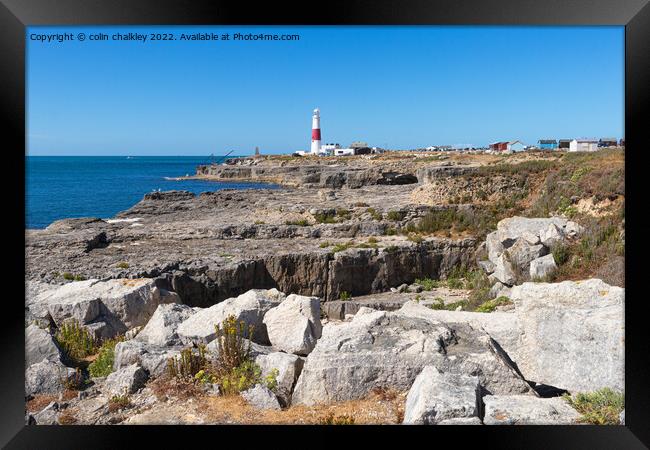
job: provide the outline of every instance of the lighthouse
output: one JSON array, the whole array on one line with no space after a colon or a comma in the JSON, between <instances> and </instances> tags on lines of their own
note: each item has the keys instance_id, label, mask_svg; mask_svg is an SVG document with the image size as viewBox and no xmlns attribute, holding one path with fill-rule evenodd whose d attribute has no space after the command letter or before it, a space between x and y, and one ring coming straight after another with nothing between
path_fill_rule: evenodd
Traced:
<instances>
[{"instance_id":1,"label":"lighthouse","mask_svg":"<svg viewBox=\"0 0 650 450\"><path fill-rule=\"evenodd\" d=\"M320 117L320 112L318 108L313 110L312 123L312 128L311 151L312 155L318 155L320 151L321 143Z\"/></svg>"}]
</instances>

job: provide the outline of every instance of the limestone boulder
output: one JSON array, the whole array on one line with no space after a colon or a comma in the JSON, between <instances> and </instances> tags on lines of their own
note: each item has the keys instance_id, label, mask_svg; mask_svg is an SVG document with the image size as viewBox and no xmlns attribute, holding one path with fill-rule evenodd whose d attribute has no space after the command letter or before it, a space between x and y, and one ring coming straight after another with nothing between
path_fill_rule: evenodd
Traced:
<instances>
[{"instance_id":1,"label":"limestone boulder","mask_svg":"<svg viewBox=\"0 0 650 450\"><path fill-rule=\"evenodd\" d=\"M75 374L75 370L65 366L59 362L46 360L31 365L26 369L25 376L25 396L40 394L56 394L64 390L66 381L71 379Z\"/></svg>"},{"instance_id":2,"label":"limestone boulder","mask_svg":"<svg viewBox=\"0 0 650 450\"><path fill-rule=\"evenodd\" d=\"M271 390L264 386L258 384L253 387L241 393L241 396L252 406L258 409L273 410L280 410L281 407L277 399Z\"/></svg>"},{"instance_id":3,"label":"limestone boulder","mask_svg":"<svg viewBox=\"0 0 650 450\"><path fill-rule=\"evenodd\" d=\"M525 235L528 236L533 235L538 237L549 228L550 225L555 225L560 232L564 235L566 229L566 234L572 237L580 231L580 226L573 222L561 217L541 218L529 218L514 216L500 221L497 225L497 237L504 247L507 248L513 245L517 239Z\"/></svg>"},{"instance_id":4,"label":"limestone boulder","mask_svg":"<svg viewBox=\"0 0 650 450\"><path fill-rule=\"evenodd\" d=\"M104 382L104 390L109 396L133 394L143 387L148 378L148 376L145 370L137 364L132 364L109 374Z\"/></svg>"},{"instance_id":5,"label":"limestone boulder","mask_svg":"<svg viewBox=\"0 0 650 450\"><path fill-rule=\"evenodd\" d=\"M554 258L552 254L549 254L531 261L529 271L530 278L533 280L540 279L550 276L557 268Z\"/></svg>"},{"instance_id":6,"label":"limestone boulder","mask_svg":"<svg viewBox=\"0 0 650 450\"><path fill-rule=\"evenodd\" d=\"M298 356L281 352L275 352L267 354L260 354L255 358L255 362L259 365L262 370L262 377L265 378L271 374L275 370L277 370L276 380L278 385L275 390L275 394L284 406L288 406L291 402L291 396L293 389L303 367L304 360Z\"/></svg>"},{"instance_id":7,"label":"limestone boulder","mask_svg":"<svg viewBox=\"0 0 650 450\"><path fill-rule=\"evenodd\" d=\"M265 290L261 289L253 289L235 298L229 298L211 307L200 310L182 322L177 328L177 332L182 341L186 343L208 343L215 339L216 335L215 325L221 324L228 316L233 315L237 321L243 321L248 325L254 326L254 332L252 340L257 343L264 345L270 344L266 326L263 322L264 315L271 309L277 306L285 299L285 295L276 289Z\"/></svg>"},{"instance_id":8,"label":"limestone boulder","mask_svg":"<svg viewBox=\"0 0 650 450\"><path fill-rule=\"evenodd\" d=\"M510 395L488 395L483 397L484 407L484 417L483 421L485 425L568 425L575 424L581 415L574 409L561 397L543 398L528 396Z\"/></svg>"},{"instance_id":9,"label":"limestone boulder","mask_svg":"<svg viewBox=\"0 0 650 450\"><path fill-rule=\"evenodd\" d=\"M598 278L581 281L566 281L559 283L525 283L512 289L511 298L514 302L519 326L522 332L515 358L518 368L527 380L567 390L571 392L591 391L606 387L621 391L624 387L624 288L610 286Z\"/></svg>"},{"instance_id":10,"label":"limestone boulder","mask_svg":"<svg viewBox=\"0 0 650 450\"><path fill-rule=\"evenodd\" d=\"M263 322L266 326L269 338L273 347L286 352L304 356L311 352L322 333L322 326L320 320L320 302L318 297L309 297L291 294L276 307L271 309L265 314Z\"/></svg>"},{"instance_id":11,"label":"limestone boulder","mask_svg":"<svg viewBox=\"0 0 650 450\"><path fill-rule=\"evenodd\" d=\"M41 328L34 324L32 324L25 329L25 363L27 367L45 360L56 361L60 361L60 351L51 334L46 330Z\"/></svg>"},{"instance_id":12,"label":"limestone boulder","mask_svg":"<svg viewBox=\"0 0 650 450\"><path fill-rule=\"evenodd\" d=\"M529 266L532 261L548 253L548 249L540 244L531 245L525 238L518 238L513 245L506 250L510 261L513 265L521 269L522 271L527 272Z\"/></svg>"},{"instance_id":13,"label":"limestone boulder","mask_svg":"<svg viewBox=\"0 0 650 450\"><path fill-rule=\"evenodd\" d=\"M479 417L480 393L480 385L477 377L468 375L451 373L442 373L434 366L425 366L422 371L416 378L407 396L403 424L426 424L433 425L445 420L461 418Z\"/></svg>"},{"instance_id":14,"label":"limestone boulder","mask_svg":"<svg viewBox=\"0 0 650 450\"><path fill-rule=\"evenodd\" d=\"M87 327L96 334L96 337L107 338L123 333L138 326L145 325L160 303L181 303L177 294L158 287L154 279L115 279L103 281L93 279L68 283L57 288L46 290L37 296L32 303L34 309L46 309L56 325L60 326L66 321L72 319Z\"/></svg>"},{"instance_id":15,"label":"limestone boulder","mask_svg":"<svg viewBox=\"0 0 650 450\"><path fill-rule=\"evenodd\" d=\"M377 311L355 316L350 322L328 323L323 329L323 335L307 358L293 393L292 403L309 405L362 398L376 387L390 388L407 391L425 366L432 365L441 371L477 376L488 393L531 393L530 388L507 361L505 356L485 331L473 327L466 322L452 325L395 312Z\"/></svg>"},{"instance_id":16,"label":"limestone boulder","mask_svg":"<svg viewBox=\"0 0 650 450\"><path fill-rule=\"evenodd\" d=\"M116 372L123 368L136 364L143 368L147 373L149 377L154 378L161 376L166 372L168 359L178 356L184 347L182 346L165 346L151 345L135 340L120 342L115 346L113 368Z\"/></svg>"},{"instance_id":17,"label":"limestone boulder","mask_svg":"<svg viewBox=\"0 0 650 450\"><path fill-rule=\"evenodd\" d=\"M144 328L136 335L134 339L152 345L166 346L181 345L181 340L177 333L177 329L180 324L194 313L194 309L186 305L173 303L171 304L160 304Z\"/></svg>"},{"instance_id":18,"label":"limestone boulder","mask_svg":"<svg viewBox=\"0 0 650 450\"><path fill-rule=\"evenodd\" d=\"M516 276L515 267L508 258L506 254L503 253L497 257L495 264L495 269L491 276L494 276L496 280L504 284L509 286L513 285L516 281Z\"/></svg>"}]
</instances>

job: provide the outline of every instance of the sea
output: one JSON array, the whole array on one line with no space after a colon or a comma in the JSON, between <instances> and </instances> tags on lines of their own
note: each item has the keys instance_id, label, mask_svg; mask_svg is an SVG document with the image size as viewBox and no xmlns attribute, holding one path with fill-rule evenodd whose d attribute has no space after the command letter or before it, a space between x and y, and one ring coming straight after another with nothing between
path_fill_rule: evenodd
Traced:
<instances>
[{"instance_id":1,"label":"sea","mask_svg":"<svg viewBox=\"0 0 650 450\"><path fill-rule=\"evenodd\" d=\"M165 179L195 174L196 166L221 161L221 157L175 156L26 156L26 179L25 192L27 229L43 229L55 221L65 218L96 217L107 219L129 208L141 200L145 194L153 191L184 190L196 193L226 189L259 189L280 188L276 185L263 183L224 182L200 180L173 180Z\"/></svg>"}]
</instances>

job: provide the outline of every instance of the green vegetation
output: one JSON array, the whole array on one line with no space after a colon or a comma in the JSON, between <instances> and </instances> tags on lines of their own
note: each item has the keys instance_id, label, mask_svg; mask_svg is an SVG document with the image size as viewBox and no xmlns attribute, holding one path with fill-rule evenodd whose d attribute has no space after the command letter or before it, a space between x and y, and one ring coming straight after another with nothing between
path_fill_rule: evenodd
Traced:
<instances>
[{"instance_id":1,"label":"green vegetation","mask_svg":"<svg viewBox=\"0 0 650 450\"><path fill-rule=\"evenodd\" d=\"M348 210L344 208L340 208L336 210L336 215L343 220L349 220L351 217L351 212Z\"/></svg>"},{"instance_id":2,"label":"green vegetation","mask_svg":"<svg viewBox=\"0 0 650 450\"><path fill-rule=\"evenodd\" d=\"M480 312L487 313L494 312L498 306L509 305L513 303L508 297L502 296L495 299L486 301L480 305L475 309L476 312Z\"/></svg>"},{"instance_id":3,"label":"green vegetation","mask_svg":"<svg viewBox=\"0 0 650 450\"><path fill-rule=\"evenodd\" d=\"M377 220L378 221L382 220L383 217L381 213L377 211L373 208L369 208L365 211L370 214L373 220Z\"/></svg>"},{"instance_id":4,"label":"green vegetation","mask_svg":"<svg viewBox=\"0 0 650 450\"><path fill-rule=\"evenodd\" d=\"M358 202L354 203L354 206L357 207L368 207L369 205L367 203L363 202Z\"/></svg>"},{"instance_id":5,"label":"green vegetation","mask_svg":"<svg viewBox=\"0 0 650 450\"><path fill-rule=\"evenodd\" d=\"M125 339L121 336L111 339L109 339L104 341L99 349L98 356L88 367L89 372L92 377L103 377L108 375L113 371L114 355L114 350L117 343Z\"/></svg>"},{"instance_id":6,"label":"green vegetation","mask_svg":"<svg viewBox=\"0 0 650 450\"><path fill-rule=\"evenodd\" d=\"M129 268L129 264L126 262L121 262L117 264L117 267L123 269L127 269Z\"/></svg>"},{"instance_id":7,"label":"green vegetation","mask_svg":"<svg viewBox=\"0 0 650 450\"><path fill-rule=\"evenodd\" d=\"M415 243L420 243L424 241L424 238L418 234L414 233L410 233L409 235L408 233L407 240L408 240Z\"/></svg>"},{"instance_id":8,"label":"green vegetation","mask_svg":"<svg viewBox=\"0 0 650 450\"><path fill-rule=\"evenodd\" d=\"M285 221L285 224L288 225L305 226L309 226L309 221L305 219L301 219L299 220L289 221Z\"/></svg>"},{"instance_id":9,"label":"green vegetation","mask_svg":"<svg viewBox=\"0 0 650 450\"><path fill-rule=\"evenodd\" d=\"M417 279L416 278L415 283L420 285L421 286L422 286L425 291L430 291L434 289L439 287L440 283L438 280L434 280L429 278L425 278L423 279Z\"/></svg>"},{"instance_id":10,"label":"green vegetation","mask_svg":"<svg viewBox=\"0 0 650 450\"><path fill-rule=\"evenodd\" d=\"M354 246L354 242L350 242L344 243L335 244L331 250L331 253L335 253L346 250Z\"/></svg>"},{"instance_id":11,"label":"green vegetation","mask_svg":"<svg viewBox=\"0 0 650 450\"><path fill-rule=\"evenodd\" d=\"M123 409L129 408L132 404L128 395L115 395L110 398L108 404L109 412L114 412Z\"/></svg>"},{"instance_id":12,"label":"green vegetation","mask_svg":"<svg viewBox=\"0 0 650 450\"><path fill-rule=\"evenodd\" d=\"M96 341L86 328L82 326L74 319L63 324L57 331L54 336L55 341L61 349L65 358L74 365L78 365L84 358L96 353Z\"/></svg>"},{"instance_id":13,"label":"green vegetation","mask_svg":"<svg viewBox=\"0 0 650 450\"><path fill-rule=\"evenodd\" d=\"M82 281L86 278L81 275L76 275L69 272L64 272L63 275L62 275L65 280L74 281Z\"/></svg>"},{"instance_id":14,"label":"green vegetation","mask_svg":"<svg viewBox=\"0 0 650 450\"><path fill-rule=\"evenodd\" d=\"M619 416L624 408L624 394L607 388L604 388L600 390L588 393L579 393L573 396L566 394L563 397L568 403L582 415L580 422L595 425L619 425Z\"/></svg>"},{"instance_id":15,"label":"green vegetation","mask_svg":"<svg viewBox=\"0 0 650 450\"><path fill-rule=\"evenodd\" d=\"M387 218L390 220L395 221L399 221L403 220L406 214L402 211L398 211L392 210L394 211L389 211L387 214Z\"/></svg>"},{"instance_id":16,"label":"green vegetation","mask_svg":"<svg viewBox=\"0 0 650 450\"><path fill-rule=\"evenodd\" d=\"M394 253L398 251L399 249L400 248L394 245L391 245L386 247L385 246L384 251L387 253Z\"/></svg>"},{"instance_id":17,"label":"green vegetation","mask_svg":"<svg viewBox=\"0 0 650 450\"><path fill-rule=\"evenodd\" d=\"M350 299L353 297L346 291L341 291L339 295L339 300L341 300L345 301Z\"/></svg>"},{"instance_id":18,"label":"green vegetation","mask_svg":"<svg viewBox=\"0 0 650 450\"><path fill-rule=\"evenodd\" d=\"M332 244L327 241L324 242L319 245L320 248L326 248L330 246Z\"/></svg>"},{"instance_id":19,"label":"green vegetation","mask_svg":"<svg viewBox=\"0 0 650 450\"><path fill-rule=\"evenodd\" d=\"M198 349L198 353L195 353L191 347L181 350L180 355L168 359L167 364L168 375L172 378L177 378L183 380L189 380L194 379L195 376L200 370L205 368L207 364L207 360L205 356L205 345L199 345Z\"/></svg>"},{"instance_id":20,"label":"green vegetation","mask_svg":"<svg viewBox=\"0 0 650 450\"><path fill-rule=\"evenodd\" d=\"M279 374L279 370L277 368L273 368L266 376L264 379L264 382L268 389L274 392L277 390L278 382L277 383L277 378Z\"/></svg>"},{"instance_id":21,"label":"green vegetation","mask_svg":"<svg viewBox=\"0 0 650 450\"><path fill-rule=\"evenodd\" d=\"M337 223L336 219L335 214L329 213L318 213L314 215L314 219L315 219L317 223L324 223L328 224Z\"/></svg>"},{"instance_id":22,"label":"green vegetation","mask_svg":"<svg viewBox=\"0 0 650 450\"><path fill-rule=\"evenodd\" d=\"M389 236L396 235L397 233L397 232L396 228L392 227L388 227L385 232L386 235Z\"/></svg>"},{"instance_id":23,"label":"green vegetation","mask_svg":"<svg viewBox=\"0 0 650 450\"><path fill-rule=\"evenodd\" d=\"M455 302L450 303L446 305L441 297L436 297L431 305L429 305L430 308L436 310L445 310L454 311L460 306L464 311L468 305L468 300L462 300Z\"/></svg>"},{"instance_id":24,"label":"green vegetation","mask_svg":"<svg viewBox=\"0 0 650 450\"><path fill-rule=\"evenodd\" d=\"M367 241L368 243L375 244L379 242L375 237L369 237Z\"/></svg>"},{"instance_id":25,"label":"green vegetation","mask_svg":"<svg viewBox=\"0 0 650 450\"><path fill-rule=\"evenodd\" d=\"M265 221L259 220L257 220L253 223L257 225L265 224Z\"/></svg>"}]
</instances>

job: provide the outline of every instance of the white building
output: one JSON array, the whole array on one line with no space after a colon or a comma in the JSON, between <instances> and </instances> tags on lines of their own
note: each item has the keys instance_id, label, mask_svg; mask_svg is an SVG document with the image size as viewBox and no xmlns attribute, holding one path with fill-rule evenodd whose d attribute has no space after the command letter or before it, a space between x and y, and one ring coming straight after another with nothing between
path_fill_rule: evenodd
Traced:
<instances>
[{"instance_id":1,"label":"white building","mask_svg":"<svg viewBox=\"0 0 650 450\"><path fill-rule=\"evenodd\" d=\"M598 140L594 139L574 139L570 142L569 149L570 152L576 152L580 151L589 152L598 151Z\"/></svg>"},{"instance_id":2,"label":"white building","mask_svg":"<svg viewBox=\"0 0 650 450\"><path fill-rule=\"evenodd\" d=\"M355 154L355 152L354 148L338 148L334 150L334 155L337 156L350 156Z\"/></svg>"}]
</instances>

